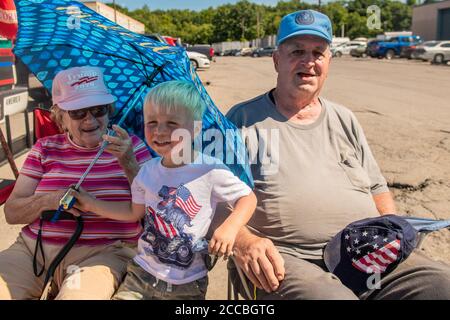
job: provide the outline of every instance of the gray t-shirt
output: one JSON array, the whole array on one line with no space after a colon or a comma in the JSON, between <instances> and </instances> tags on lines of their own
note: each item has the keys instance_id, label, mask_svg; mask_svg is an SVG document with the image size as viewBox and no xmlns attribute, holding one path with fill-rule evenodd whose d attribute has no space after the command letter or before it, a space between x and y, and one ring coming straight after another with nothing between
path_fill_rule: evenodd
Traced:
<instances>
[{"instance_id":1,"label":"gray t-shirt","mask_svg":"<svg viewBox=\"0 0 450 320\"><path fill-rule=\"evenodd\" d=\"M291 122L277 110L268 93L236 105L228 112L227 117L239 128L245 129L243 136L253 162L251 166L258 203L257 208L248 225L255 233L270 238L282 250L298 254L304 258L318 259L322 257L323 249L327 242L338 232L353 221L379 215L371 195L388 192L386 181L382 175L368 145L362 129L356 118L350 110L321 98L322 112L314 123L307 125L301 125ZM257 154L256 149L265 151Z\"/></svg>"}]
</instances>

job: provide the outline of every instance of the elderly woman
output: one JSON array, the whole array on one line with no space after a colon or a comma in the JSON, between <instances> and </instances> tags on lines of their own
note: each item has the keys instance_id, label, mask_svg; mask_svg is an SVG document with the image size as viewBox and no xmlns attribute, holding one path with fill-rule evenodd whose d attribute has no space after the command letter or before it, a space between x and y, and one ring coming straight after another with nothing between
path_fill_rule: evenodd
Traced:
<instances>
[{"instance_id":1,"label":"elderly woman","mask_svg":"<svg viewBox=\"0 0 450 320\"><path fill-rule=\"evenodd\" d=\"M69 187L77 182L95 156L103 139L107 139L110 143L83 182L82 187L102 200L131 201L130 184L138 171L140 165L151 158L145 144L136 136L129 136L121 127L113 126L117 134L113 137L106 136L108 120L116 98L107 92L101 69L92 67L76 67L58 73L53 82L52 94L53 98L52 116L65 133L40 139L33 147L24 164L12 193L4 208L7 222L11 224L26 224L15 243L11 247L0 253L0 299L35 299L40 297L43 289L45 271L38 278L35 274L38 269L47 270L51 262L74 232L76 225L75 220L41 221L42 211L57 209L61 198ZM135 255L133 248L141 231L140 223L114 221L100 217L90 212L80 212L73 208L68 211L75 216L82 215L84 222L84 230L75 245L58 266L54 275L52 289L56 299L110 299L125 273L128 260ZM42 240L43 256L39 254L34 257L39 232Z\"/></svg>"}]
</instances>

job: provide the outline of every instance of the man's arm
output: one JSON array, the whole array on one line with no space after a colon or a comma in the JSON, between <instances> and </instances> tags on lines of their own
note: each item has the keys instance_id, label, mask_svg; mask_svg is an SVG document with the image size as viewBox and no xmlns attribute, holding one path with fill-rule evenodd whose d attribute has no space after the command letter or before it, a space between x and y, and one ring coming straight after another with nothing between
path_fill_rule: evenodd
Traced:
<instances>
[{"instance_id":1,"label":"man's arm","mask_svg":"<svg viewBox=\"0 0 450 320\"><path fill-rule=\"evenodd\" d=\"M280 283L284 278L285 275L284 260L271 240L254 235L245 225L240 230L236 237L233 253L235 260L239 267L243 270L247 277L255 286L268 292L272 292L278 289ZM239 112L238 105L234 105L226 115L227 119L231 121L237 128L241 129L245 126L243 122L244 116Z\"/></svg>"},{"instance_id":2,"label":"man's arm","mask_svg":"<svg viewBox=\"0 0 450 320\"><path fill-rule=\"evenodd\" d=\"M280 281L284 279L285 272L283 259L271 240L259 237L251 233L244 225L240 230L236 238L234 249L234 253L235 261L244 272L250 281L259 288L263 289L267 292L271 292L278 289Z\"/></svg>"},{"instance_id":3,"label":"man's arm","mask_svg":"<svg viewBox=\"0 0 450 320\"><path fill-rule=\"evenodd\" d=\"M389 214L395 214L397 213L394 200L393 199L392 194L389 192L384 192L374 195L373 194L373 198L377 209L380 214L380 215Z\"/></svg>"}]
</instances>

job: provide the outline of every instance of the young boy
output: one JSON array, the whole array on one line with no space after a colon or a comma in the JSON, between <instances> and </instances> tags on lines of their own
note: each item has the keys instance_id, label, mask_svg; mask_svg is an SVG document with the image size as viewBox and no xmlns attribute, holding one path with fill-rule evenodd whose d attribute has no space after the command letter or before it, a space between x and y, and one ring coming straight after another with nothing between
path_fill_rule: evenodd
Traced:
<instances>
[{"instance_id":1,"label":"young boy","mask_svg":"<svg viewBox=\"0 0 450 320\"><path fill-rule=\"evenodd\" d=\"M249 187L235 176L231 172L225 165L218 160L193 151L185 146L191 146L195 136L194 123L199 124L206 108L194 84L184 81L171 81L160 84L152 89L146 97L144 107L145 137L147 142L161 157L150 160L142 166L132 185L132 203L110 202L101 201L81 190L72 194L78 199L75 206L83 210L94 212L105 217L118 220L138 220L144 217L145 229L138 243L138 255L129 263L126 278L112 299L205 299L208 280L207 271L203 257L207 251L218 256L231 256L235 238L240 228L248 222L256 207L256 197ZM208 245L204 239L213 218L217 202L228 202L234 206L234 210L215 231ZM180 153L183 159L191 158L191 161L180 162Z\"/></svg>"}]
</instances>

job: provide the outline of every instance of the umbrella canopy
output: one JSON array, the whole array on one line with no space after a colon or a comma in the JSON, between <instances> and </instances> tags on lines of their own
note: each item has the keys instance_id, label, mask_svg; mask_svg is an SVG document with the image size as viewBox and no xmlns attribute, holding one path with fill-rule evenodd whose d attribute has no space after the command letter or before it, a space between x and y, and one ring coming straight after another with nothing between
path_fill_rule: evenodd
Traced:
<instances>
[{"instance_id":1,"label":"umbrella canopy","mask_svg":"<svg viewBox=\"0 0 450 320\"><path fill-rule=\"evenodd\" d=\"M17 41L14 51L44 85L47 90L51 92L52 80L59 71L73 67L89 65L101 68L104 74L105 81L112 94L117 97L116 108L120 114L133 103L134 108L130 111L122 126L143 138L143 116L142 111L143 99L147 91L157 84L168 80L186 80L194 82L208 108L203 119L203 131L210 129L218 129L222 134L223 142L216 140L204 144L203 148L214 143L223 144L216 150L227 150L227 152L214 152L214 156L221 158L239 178L251 186L253 183L246 156L242 151L243 144L236 127L222 115L206 91L191 64L184 48L169 46L123 28L76 1L56 0L17 0L16 4L19 26ZM116 124L120 117L114 117ZM230 161L230 151L234 160Z\"/></svg>"}]
</instances>

